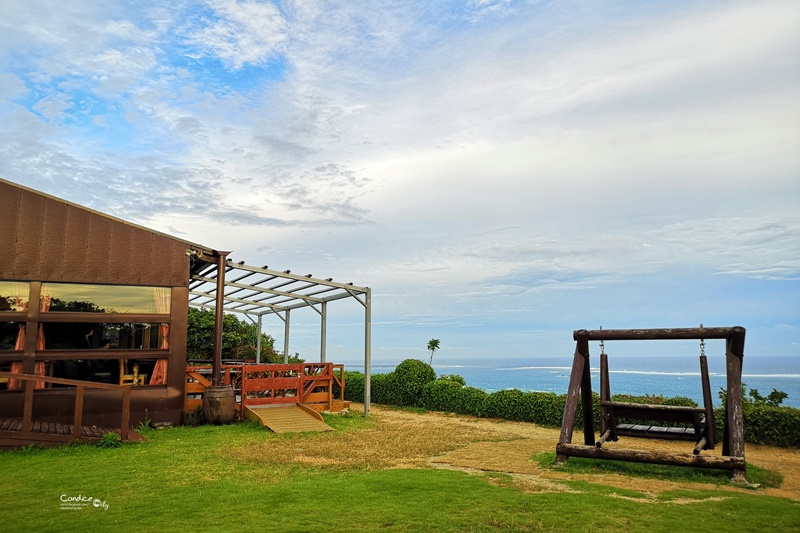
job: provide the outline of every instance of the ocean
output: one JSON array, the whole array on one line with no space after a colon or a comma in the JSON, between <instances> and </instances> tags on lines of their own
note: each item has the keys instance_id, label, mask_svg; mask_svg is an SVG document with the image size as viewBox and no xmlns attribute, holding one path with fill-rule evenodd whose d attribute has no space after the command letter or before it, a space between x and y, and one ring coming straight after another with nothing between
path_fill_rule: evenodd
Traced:
<instances>
[{"instance_id":1,"label":"ocean","mask_svg":"<svg viewBox=\"0 0 800 533\"><path fill-rule=\"evenodd\" d=\"M573 357L532 357L528 358L495 358L487 360L456 362L448 361L440 363L434 360L433 367L438 374L457 374L465 378L467 384L490 393L499 390L515 388L525 391L542 391L562 394L567 392ZM702 405L702 391L698 356L682 356L650 358L617 356L609 359L611 394L682 396L691 398ZM742 380L748 390L756 389L765 397L774 389L788 393L782 405L800 408L800 356L744 356ZM715 406L720 406L718 391L726 387L725 364L724 357L708 357L709 375ZM599 357L593 357L591 361L592 387L595 392L599 391ZM395 369L396 364L372 363L372 373L387 373ZM363 371L363 363L347 364L345 369Z\"/></svg>"}]
</instances>

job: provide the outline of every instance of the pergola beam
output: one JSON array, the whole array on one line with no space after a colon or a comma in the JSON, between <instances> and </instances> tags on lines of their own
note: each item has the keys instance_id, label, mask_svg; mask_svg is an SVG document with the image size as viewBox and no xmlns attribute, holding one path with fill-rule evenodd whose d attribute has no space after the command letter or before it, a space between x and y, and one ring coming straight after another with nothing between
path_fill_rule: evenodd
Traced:
<instances>
[{"instance_id":1,"label":"pergola beam","mask_svg":"<svg viewBox=\"0 0 800 533\"><path fill-rule=\"evenodd\" d=\"M194 270L189 283L190 295L190 305L194 307L214 309L257 317L259 336L257 343L258 356L260 360L260 335L263 315L274 314L284 322L284 362L288 361L290 348L291 310L309 307L321 316L320 333L320 362L326 361L327 329L327 302L353 298L365 308L364 341L365 395L364 408L365 415L369 414L370 403L371 341L371 288L356 286L351 283L334 282L331 278L319 279L309 275L296 275L287 270L282 272L263 267L256 267L230 261L219 261L217 257L212 257L215 264L206 264ZM204 255L199 258L206 263L212 258Z\"/></svg>"}]
</instances>

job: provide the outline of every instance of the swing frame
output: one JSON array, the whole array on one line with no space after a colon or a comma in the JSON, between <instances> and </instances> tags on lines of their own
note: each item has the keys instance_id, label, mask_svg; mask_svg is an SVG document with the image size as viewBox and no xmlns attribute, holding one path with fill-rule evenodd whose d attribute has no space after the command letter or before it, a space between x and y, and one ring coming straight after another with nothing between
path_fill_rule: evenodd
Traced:
<instances>
[{"instance_id":1,"label":"swing frame","mask_svg":"<svg viewBox=\"0 0 800 533\"><path fill-rule=\"evenodd\" d=\"M746 329L740 326L707 328L702 326L698 328L590 330L581 329L572 331L576 346L559 441L556 447L557 463L564 463L568 457L579 457L730 470L733 478L743 478L745 473L744 424L743 420L741 375ZM611 402L606 374L601 395L608 408L640 410L654 420L684 419L691 410L706 413L706 427L711 424L711 435L696 435L697 443L693 454L685 454L614 448L602 448L602 444L611 437L610 428L602 421L600 441L596 441L593 417L592 389L589 358L589 342L620 340L693 340L704 341L708 339L724 339L726 343L726 371L727 387L722 456L701 456L699 450L713 448L714 443L713 426L710 393L710 388L704 387L705 408L680 408L642 404L632 407ZM581 404L584 424L584 445L572 444L579 399ZM705 356L701 351L701 371ZM603 366L607 373L607 360ZM649 438L653 435L638 435Z\"/></svg>"}]
</instances>

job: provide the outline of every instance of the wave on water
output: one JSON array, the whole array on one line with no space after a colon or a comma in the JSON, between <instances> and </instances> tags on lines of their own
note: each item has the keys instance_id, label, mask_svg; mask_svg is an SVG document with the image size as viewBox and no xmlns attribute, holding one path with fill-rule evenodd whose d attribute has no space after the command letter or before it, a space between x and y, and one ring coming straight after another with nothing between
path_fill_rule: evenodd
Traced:
<instances>
[{"instance_id":1,"label":"wave on water","mask_svg":"<svg viewBox=\"0 0 800 533\"><path fill-rule=\"evenodd\" d=\"M433 364L435 365L431 365L435 368L464 368L464 365L453 365L437 364Z\"/></svg>"},{"instance_id":2,"label":"wave on water","mask_svg":"<svg viewBox=\"0 0 800 533\"><path fill-rule=\"evenodd\" d=\"M572 367L550 366L526 366L522 367L498 368L494 370L501 371L529 370L570 370Z\"/></svg>"},{"instance_id":3,"label":"wave on water","mask_svg":"<svg viewBox=\"0 0 800 533\"><path fill-rule=\"evenodd\" d=\"M670 376L700 376L700 372L675 372L653 371L627 370L610 370L609 374L624 374L647 375ZM717 376L718 374L713 372L709 372L709 376ZM599 369L591 369L593 373L599 373Z\"/></svg>"},{"instance_id":4,"label":"wave on water","mask_svg":"<svg viewBox=\"0 0 800 533\"><path fill-rule=\"evenodd\" d=\"M800 374L742 374L742 378L792 378L797 379L795 378L800 378Z\"/></svg>"}]
</instances>

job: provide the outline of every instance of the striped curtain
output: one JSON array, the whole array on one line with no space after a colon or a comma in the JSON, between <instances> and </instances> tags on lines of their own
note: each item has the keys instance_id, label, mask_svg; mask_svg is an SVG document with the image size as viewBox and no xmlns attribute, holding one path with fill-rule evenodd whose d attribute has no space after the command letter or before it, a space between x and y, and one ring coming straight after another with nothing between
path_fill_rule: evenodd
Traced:
<instances>
[{"instance_id":1,"label":"striped curtain","mask_svg":"<svg viewBox=\"0 0 800 533\"><path fill-rule=\"evenodd\" d=\"M171 288L164 288L156 287L154 290L154 302L157 314L166 314L170 312ZM168 359L158 359L155 365L149 384L152 385L165 384L167 377ZM161 323L159 326L159 333L161 338L160 349L169 349L169 323Z\"/></svg>"}]
</instances>

